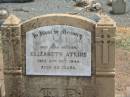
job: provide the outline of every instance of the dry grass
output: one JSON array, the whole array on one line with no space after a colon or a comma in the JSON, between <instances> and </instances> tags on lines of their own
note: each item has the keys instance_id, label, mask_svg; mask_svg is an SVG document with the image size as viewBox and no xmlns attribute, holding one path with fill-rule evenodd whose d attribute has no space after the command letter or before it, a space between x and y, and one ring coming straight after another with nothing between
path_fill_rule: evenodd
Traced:
<instances>
[{"instance_id":1,"label":"dry grass","mask_svg":"<svg viewBox=\"0 0 130 97\"><path fill-rule=\"evenodd\" d=\"M127 87L130 86L130 27L119 27L117 28L116 45L116 93L119 94L125 93Z\"/></svg>"}]
</instances>

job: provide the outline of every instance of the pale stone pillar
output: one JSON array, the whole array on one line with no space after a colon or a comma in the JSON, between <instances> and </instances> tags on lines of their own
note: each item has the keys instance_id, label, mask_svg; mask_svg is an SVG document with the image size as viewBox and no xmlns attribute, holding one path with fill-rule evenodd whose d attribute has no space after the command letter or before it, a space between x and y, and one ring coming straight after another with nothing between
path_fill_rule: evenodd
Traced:
<instances>
[{"instance_id":1,"label":"pale stone pillar","mask_svg":"<svg viewBox=\"0 0 130 97\"><path fill-rule=\"evenodd\" d=\"M24 85L23 84L22 78L22 74L21 57L21 44L20 40L21 41L20 37L21 33L20 32L20 28L19 23L20 25L20 19L19 19L15 16L14 15L10 15L5 21L1 27L2 29L2 44L3 56L4 72L5 86L6 96L4 97L22 97L23 93L22 90Z\"/></svg>"},{"instance_id":2,"label":"pale stone pillar","mask_svg":"<svg viewBox=\"0 0 130 97\"><path fill-rule=\"evenodd\" d=\"M115 97L115 78L114 80L115 76L115 40L114 36L115 38L116 25L114 21L109 17L104 15L105 16L102 16L100 21L96 24L96 34L95 32L96 40L96 85L97 97Z\"/></svg>"}]
</instances>

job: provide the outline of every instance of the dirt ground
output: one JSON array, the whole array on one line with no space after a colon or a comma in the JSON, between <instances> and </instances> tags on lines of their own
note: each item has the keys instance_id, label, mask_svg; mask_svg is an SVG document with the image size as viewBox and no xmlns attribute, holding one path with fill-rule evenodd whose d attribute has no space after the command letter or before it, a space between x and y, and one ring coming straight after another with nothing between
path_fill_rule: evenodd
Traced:
<instances>
[{"instance_id":1,"label":"dirt ground","mask_svg":"<svg viewBox=\"0 0 130 97\"><path fill-rule=\"evenodd\" d=\"M116 83L116 93L119 94L123 94L121 93L125 94L126 88L129 87L130 87L130 52L127 51L119 48L117 49L116 50L116 66L115 64L116 68L116 79L115 77Z\"/></svg>"},{"instance_id":2,"label":"dirt ground","mask_svg":"<svg viewBox=\"0 0 130 97\"><path fill-rule=\"evenodd\" d=\"M116 94L121 94L126 95L126 88L130 87L130 27L121 27L119 28L118 26L117 32L116 39L117 37L116 44L116 66L115 64L116 72L116 78L115 76L116 84Z\"/></svg>"}]
</instances>

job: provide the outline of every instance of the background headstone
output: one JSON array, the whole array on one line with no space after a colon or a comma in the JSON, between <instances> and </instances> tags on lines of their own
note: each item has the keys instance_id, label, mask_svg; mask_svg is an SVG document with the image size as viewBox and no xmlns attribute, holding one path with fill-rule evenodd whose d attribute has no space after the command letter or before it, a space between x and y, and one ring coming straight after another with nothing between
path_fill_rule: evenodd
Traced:
<instances>
[{"instance_id":1,"label":"background headstone","mask_svg":"<svg viewBox=\"0 0 130 97\"><path fill-rule=\"evenodd\" d=\"M115 14L122 14L126 12L126 0L113 0L112 3L112 12Z\"/></svg>"}]
</instances>

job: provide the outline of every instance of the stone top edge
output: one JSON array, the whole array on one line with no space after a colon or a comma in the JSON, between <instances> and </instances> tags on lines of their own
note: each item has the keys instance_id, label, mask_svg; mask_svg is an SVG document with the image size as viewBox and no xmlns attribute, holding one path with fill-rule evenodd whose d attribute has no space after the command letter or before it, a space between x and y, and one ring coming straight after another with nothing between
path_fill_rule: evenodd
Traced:
<instances>
[{"instance_id":1,"label":"stone top edge","mask_svg":"<svg viewBox=\"0 0 130 97\"><path fill-rule=\"evenodd\" d=\"M101 20L95 25L97 26L101 26L101 27L105 26L110 27L116 27L116 22L110 17L106 15L101 15Z\"/></svg>"},{"instance_id":2,"label":"stone top edge","mask_svg":"<svg viewBox=\"0 0 130 97\"><path fill-rule=\"evenodd\" d=\"M15 15L11 15L8 17L7 18L2 25L5 26L14 26L20 24L21 20L16 16Z\"/></svg>"},{"instance_id":3,"label":"stone top edge","mask_svg":"<svg viewBox=\"0 0 130 97\"><path fill-rule=\"evenodd\" d=\"M50 17L48 18L53 17L67 17L65 18L69 17L67 18L71 17L70 18L80 19L88 22L94 24L96 24L96 22L88 18L78 15L64 14L60 13L58 14L50 14L38 16L32 18L21 23L22 24L26 23L33 20L41 18L45 18Z\"/></svg>"},{"instance_id":4,"label":"stone top edge","mask_svg":"<svg viewBox=\"0 0 130 97\"><path fill-rule=\"evenodd\" d=\"M97 24L96 27L116 27L116 23L112 24Z\"/></svg>"}]
</instances>

